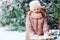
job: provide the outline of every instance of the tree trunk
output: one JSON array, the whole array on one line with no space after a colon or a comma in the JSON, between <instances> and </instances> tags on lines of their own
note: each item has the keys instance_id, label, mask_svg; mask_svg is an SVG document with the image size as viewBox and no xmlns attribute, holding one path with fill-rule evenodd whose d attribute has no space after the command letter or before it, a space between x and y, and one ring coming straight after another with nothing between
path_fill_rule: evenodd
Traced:
<instances>
[{"instance_id":1,"label":"tree trunk","mask_svg":"<svg viewBox=\"0 0 60 40\"><path fill-rule=\"evenodd\" d=\"M59 27L59 32L60 30L60 20L58 21Z\"/></svg>"},{"instance_id":2,"label":"tree trunk","mask_svg":"<svg viewBox=\"0 0 60 40\"><path fill-rule=\"evenodd\" d=\"M58 20L58 24L60 25L60 20Z\"/></svg>"}]
</instances>

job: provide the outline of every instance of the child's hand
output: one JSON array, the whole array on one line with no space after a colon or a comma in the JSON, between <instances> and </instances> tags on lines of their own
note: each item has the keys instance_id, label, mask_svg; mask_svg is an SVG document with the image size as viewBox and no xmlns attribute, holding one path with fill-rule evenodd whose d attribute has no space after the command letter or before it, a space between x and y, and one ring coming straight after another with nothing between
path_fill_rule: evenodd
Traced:
<instances>
[{"instance_id":1,"label":"child's hand","mask_svg":"<svg viewBox=\"0 0 60 40\"><path fill-rule=\"evenodd\" d=\"M50 34L50 32L48 32L44 33L45 36L49 36Z\"/></svg>"},{"instance_id":2,"label":"child's hand","mask_svg":"<svg viewBox=\"0 0 60 40\"><path fill-rule=\"evenodd\" d=\"M31 40L36 39L40 38L39 37L38 35L33 35L31 38L30 36Z\"/></svg>"},{"instance_id":3,"label":"child's hand","mask_svg":"<svg viewBox=\"0 0 60 40\"><path fill-rule=\"evenodd\" d=\"M34 35L30 37L34 38L37 38L39 36L37 35Z\"/></svg>"}]
</instances>

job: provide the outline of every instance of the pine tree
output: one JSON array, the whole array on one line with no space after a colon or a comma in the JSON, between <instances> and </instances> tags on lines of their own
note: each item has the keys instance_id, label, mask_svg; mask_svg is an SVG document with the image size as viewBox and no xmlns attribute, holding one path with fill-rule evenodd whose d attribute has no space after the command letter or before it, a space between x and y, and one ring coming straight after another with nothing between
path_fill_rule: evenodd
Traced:
<instances>
[{"instance_id":1,"label":"pine tree","mask_svg":"<svg viewBox=\"0 0 60 40\"><path fill-rule=\"evenodd\" d=\"M16 28L12 30L19 30L19 31L23 30L24 32L25 28L24 25L25 27L25 16L24 11L21 7L21 5L22 1L18 0L14 0L10 3L9 1L4 2L3 0L2 7L3 15L1 23L3 24L1 25L6 25L10 24L8 25L12 24L12 27Z\"/></svg>"},{"instance_id":2,"label":"pine tree","mask_svg":"<svg viewBox=\"0 0 60 40\"><path fill-rule=\"evenodd\" d=\"M45 11L47 16L47 20L50 27L50 29L58 29L58 25L59 24L60 25L60 21L59 22L58 24L58 22L58 20L60 20L60 16L59 13L60 15L60 10L59 12L60 8L59 9L60 5L60 0L40 0L40 3L46 6L46 11Z\"/></svg>"}]
</instances>

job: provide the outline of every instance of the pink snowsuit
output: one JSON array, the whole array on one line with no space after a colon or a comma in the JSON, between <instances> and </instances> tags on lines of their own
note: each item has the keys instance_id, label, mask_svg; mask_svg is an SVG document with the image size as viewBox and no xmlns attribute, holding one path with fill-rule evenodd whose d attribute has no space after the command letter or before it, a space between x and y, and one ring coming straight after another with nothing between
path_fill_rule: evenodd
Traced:
<instances>
[{"instance_id":1,"label":"pink snowsuit","mask_svg":"<svg viewBox=\"0 0 60 40\"><path fill-rule=\"evenodd\" d=\"M29 14L30 14L29 11L27 16L26 23L26 33L27 31L26 36L26 40L30 40L30 36L35 34L40 35L41 35L48 31L49 29L48 24L47 26L47 22L45 16L44 18L42 14L38 14L36 15L32 13L30 17ZM38 15L38 16L37 17L37 15Z\"/></svg>"}]
</instances>

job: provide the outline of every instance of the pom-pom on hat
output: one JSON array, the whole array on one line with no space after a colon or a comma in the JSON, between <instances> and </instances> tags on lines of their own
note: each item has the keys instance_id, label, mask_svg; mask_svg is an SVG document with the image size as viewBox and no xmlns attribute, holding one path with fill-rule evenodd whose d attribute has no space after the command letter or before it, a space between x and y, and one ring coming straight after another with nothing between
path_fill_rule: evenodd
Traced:
<instances>
[{"instance_id":1,"label":"pom-pom on hat","mask_svg":"<svg viewBox=\"0 0 60 40\"><path fill-rule=\"evenodd\" d=\"M31 12L33 9L39 8L40 10L42 7L39 1L31 1L29 4Z\"/></svg>"}]
</instances>

